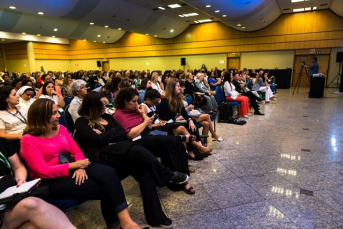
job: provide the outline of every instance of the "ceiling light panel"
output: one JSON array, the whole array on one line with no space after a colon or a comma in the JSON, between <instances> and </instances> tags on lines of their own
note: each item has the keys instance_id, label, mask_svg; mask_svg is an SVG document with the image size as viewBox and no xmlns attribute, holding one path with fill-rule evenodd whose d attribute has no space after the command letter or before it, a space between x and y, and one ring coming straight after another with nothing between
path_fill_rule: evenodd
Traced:
<instances>
[{"instance_id":1,"label":"ceiling light panel","mask_svg":"<svg viewBox=\"0 0 343 229\"><path fill-rule=\"evenodd\" d=\"M303 2L305 0L292 0L291 2L293 3L298 2Z\"/></svg>"},{"instance_id":2,"label":"ceiling light panel","mask_svg":"<svg viewBox=\"0 0 343 229\"><path fill-rule=\"evenodd\" d=\"M159 9L164 10L166 9L163 7L158 7Z\"/></svg>"},{"instance_id":3,"label":"ceiling light panel","mask_svg":"<svg viewBox=\"0 0 343 229\"><path fill-rule=\"evenodd\" d=\"M210 19L206 19L202 20L198 20L199 23L209 22L213 21Z\"/></svg>"},{"instance_id":4,"label":"ceiling light panel","mask_svg":"<svg viewBox=\"0 0 343 229\"><path fill-rule=\"evenodd\" d=\"M293 9L293 12L303 12L304 10L304 8L300 8L296 9Z\"/></svg>"},{"instance_id":5,"label":"ceiling light panel","mask_svg":"<svg viewBox=\"0 0 343 229\"><path fill-rule=\"evenodd\" d=\"M173 8L179 8L182 6L178 4L170 4L172 5L168 5L168 7Z\"/></svg>"},{"instance_id":6,"label":"ceiling light panel","mask_svg":"<svg viewBox=\"0 0 343 229\"><path fill-rule=\"evenodd\" d=\"M200 14L196 13L188 13L190 14L186 14L178 15L181 17L188 17L197 16Z\"/></svg>"}]
</instances>

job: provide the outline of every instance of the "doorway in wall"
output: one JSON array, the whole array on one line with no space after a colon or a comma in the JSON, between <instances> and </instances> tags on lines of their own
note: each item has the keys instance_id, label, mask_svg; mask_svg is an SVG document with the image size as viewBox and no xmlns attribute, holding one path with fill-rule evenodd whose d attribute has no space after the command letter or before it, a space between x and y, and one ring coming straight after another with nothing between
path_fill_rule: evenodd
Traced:
<instances>
[{"instance_id":1,"label":"doorway in wall","mask_svg":"<svg viewBox=\"0 0 343 229\"><path fill-rule=\"evenodd\" d=\"M302 64L302 62L305 62L306 67L307 66L311 65L311 58L315 56L319 65L319 73L323 73L324 75L326 80L327 80L328 74L329 61L330 55L326 54L322 55L296 55L294 59L294 64L292 82L292 86L295 86L299 76ZM309 83L308 79L306 75L306 71L304 70L303 69L300 85L298 86L303 87L309 87ZM307 71L309 74L309 70L307 67Z\"/></svg>"},{"instance_id":2,"label":"doorway in wall","mask_svg":"<svg viewBox=\"0 0 343 229\"><path fill-rule=\"evenodd\" d=\"M240 69L240 58L238 57L228 57L227 60L227 69L234 68L236 69Z\"/></svg>"},{"instance_id":3,"label":"doorway in wall","mask_svg":"<svg viewBox=\"0 0 343 229\"><path fill-rule=\"evenodd\" d=\"M103 71L107 71L110 70L110 66L109 61L102 61L102 69Z\"/></svg>"}]
</instances>

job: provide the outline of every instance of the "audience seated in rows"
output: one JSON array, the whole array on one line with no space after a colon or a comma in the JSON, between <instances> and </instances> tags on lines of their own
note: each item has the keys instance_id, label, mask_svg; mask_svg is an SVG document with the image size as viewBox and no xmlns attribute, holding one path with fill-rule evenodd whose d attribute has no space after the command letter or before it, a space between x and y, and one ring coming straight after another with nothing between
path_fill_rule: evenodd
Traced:
<instances>
[{"instance_id":1,"label":"audience seated in rows","mask_svg":"<svg viewBox=\"0 0 343 229\"><path fill-rule=\"evenodd\" d=\"M109 165L115 168L119 176L131 175L139 182L143 200L144 210L147 222L153 226L171 226L172 222L163 212L156 190L156 186L160 187L164 186L170 182L181 184L186 182L188 178L187 174L182 174L177 172L173 172L170 168L163 166L152 153L139 144L128 140L126 137L127 133L119 123L110 115L105 113L105 106L101 99L101 94L94 92L90 92L84 98L79 113L81 117L77 119L75 125L77 138L81 149L86 156L93 162L97 162Z\"/></svg>"},{"instance_id":2,"label":"audience seated in rows","mask_svg":"<svg viewBox=\"0 0 343 229\"><path fill-rule=\"evenodd\" d=\"M33 179L38 178L42 179L41 186L49 186L49 197L58 199L63 198L67 198L82 199L86 200L91 199L100 199L103 216L108 228L114 228L119 224L124 228L140 228L131 218L127 209L128 207L120 181L115 170L108 166L96 163L90 163L89 159L85 158L83 153L65 128L59 124L60 115L58 112L58 107L51 99L39 99L32 104L29 110L28 115L27 126L25 130L26 135L21 140L21 154L29 169L30 175ZM59 164L59 156L61 152L69 152L75 158L75 162L63 164Z\"/></svg>"},{"instance_id":3,"label":"audience seated in rows","mask_svg":"<svg viewBox=\"0 0 343 229\"><path fill-rule=\"evenodd\" d=\"M187 156L186 152L181 140L188 141L192 137L189 135L184 138L179 136L161 135L148 135L151 131L150 126L154 118L145 116L141 108L137 108L138 92L131 88L123 88L118 93L115 102L116 111L113 116L121 125L127 133L127 138L132 139L146 148L156 156L161 157L161 163L174 171L177 171L189 175ZM190 194L194 194L195 190L186 182L186 184L175 186L175 189L183 190Z\"/></svg>"},{"instance_id":4,"label":"audience seated in rows","mask_svg":"<svg viewBox=\"0 0 343 229\"><path fill-rule=\"evenodd\" d=\"M265 82L264 80L266 76L263 76L263 71L258 72L260 73L256 73L256 80L252 88L253 91L262 92L266 93L265 94L265 100L268 104L270 100L276 101L275 100L277 99L275 99L270 87L269 86L268 82Z\"/></svg>"},{"instance_id":5,"label":"audience seated in rows","mask_svg":"<svg viewBox=\"0 0 343 229\"><path fill-rule=\"evenodd\" d=\"M211 116L209 114L203 113L196 114L195 116L192 115L192 111L194 111L194 105L192 104L188 104L188 103L185 96L184 97L185 83L184 81L179 81L180 87L180 91L183 96L183 102L185 109L190 117L191 117L198 123L200 123L203 128L202 131L202 135L208 135L209 131L210 132L213 140L215 141L219 141L219 142L223 141L223 138L218 135L215 131L212 124L211 120Z\"/></svg>"},{"instance_id":6,"label":"audience seated in rows","mask_svg":"<svg viewBox=\"0 0 343 229\"><path fill-rule=\"evenodd\" d=\"M195 85L198 90L204 94L203 96L205 97L206 101L207 108L208 110L216 112L218 104L217 105L216 99L214 95L212 95L210 88L206 86L204 82L207 82L205 81L204 80L204 75L203 73L199 73L197 74L197 78L195 81Z\"/></svg>"}]
</instances>

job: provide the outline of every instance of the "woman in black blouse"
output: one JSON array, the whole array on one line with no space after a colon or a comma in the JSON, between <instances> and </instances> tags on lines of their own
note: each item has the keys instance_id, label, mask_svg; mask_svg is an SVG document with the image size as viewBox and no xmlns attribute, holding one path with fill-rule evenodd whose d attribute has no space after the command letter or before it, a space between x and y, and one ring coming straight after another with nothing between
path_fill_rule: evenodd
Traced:
<instances>
[{"instance_id":1,"label":"woman in black blouse","mask_svg":"<svg viewBox=\"0 0 343 229\"><path fill-rule=\"evenodd\" d=\"M110 115L104 113L105 109L105 105L101 100L101 94L94 92L90 92L84 98L79 113L81 117L77 119L75 123L76 131L76 136L79 142L79 146L87 157L94 162L98 162L113 166L121 177L131 175L139 182L143 200L145 215L148 223L153 226L171 226L172 222L163 212L155 186L162 187L170 182L178 184L185 183L188 179L188 175L172 171L168 168L163 166L152 153L139 144L128 140L126 137L126 132L118 122Z\"/></svg>"}]
</instances>

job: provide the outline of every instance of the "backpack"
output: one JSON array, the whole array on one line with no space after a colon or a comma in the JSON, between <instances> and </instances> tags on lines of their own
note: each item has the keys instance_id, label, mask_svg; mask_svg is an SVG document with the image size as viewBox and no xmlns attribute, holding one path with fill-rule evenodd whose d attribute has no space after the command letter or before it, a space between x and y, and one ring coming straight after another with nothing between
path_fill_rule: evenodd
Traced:
<instances>
[{"instance_id":1,"label":"backpack","mask_svg":"<svg viewBox=\"0 0 343 229\"><path fill-rule=\"evenodd\" d=\"M234 108L227 102L224 102L219 105L219 110L218 108L219 113L218 118L218 123L230 123L238 125L242 125L246 124L246 121L238 118L233 117L234 112Z\"/></svg>"}]
</instances>

